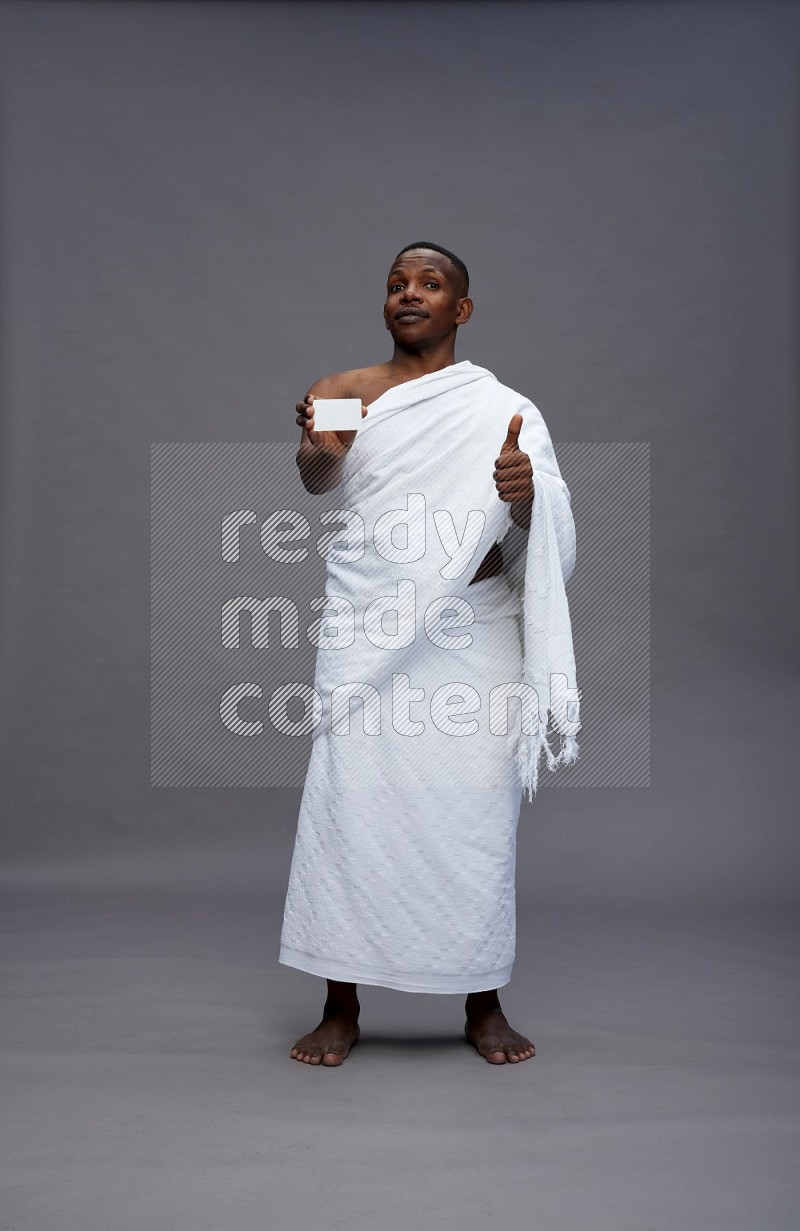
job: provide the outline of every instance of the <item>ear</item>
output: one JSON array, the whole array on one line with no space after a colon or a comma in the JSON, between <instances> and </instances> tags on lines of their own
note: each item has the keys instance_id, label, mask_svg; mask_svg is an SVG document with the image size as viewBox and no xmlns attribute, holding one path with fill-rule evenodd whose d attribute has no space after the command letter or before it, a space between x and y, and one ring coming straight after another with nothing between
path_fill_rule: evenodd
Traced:
<instances>
[{"instance_id":1,"label":"ear","mask_svg":"<svg viewBox=\"0 0 800 1231\"><path fill-rule=\"evenodd\" d=\"M473 301L469 298L465 296L460 302L456 317L456 324L461 325L467 323L471 317L474 309Z\"/></svg>"}]
</instances>

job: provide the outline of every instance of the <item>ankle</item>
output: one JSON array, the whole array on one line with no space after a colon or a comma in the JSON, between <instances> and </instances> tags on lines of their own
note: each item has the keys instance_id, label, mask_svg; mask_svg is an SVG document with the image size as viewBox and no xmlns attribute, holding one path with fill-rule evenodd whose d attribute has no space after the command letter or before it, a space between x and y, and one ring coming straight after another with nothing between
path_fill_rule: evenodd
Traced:
<instances>
[{"instance_id":1,"label":"ankle","mask_svg":"<svg viewBox=\"0 0 800 1231\"><path fill-rule=\"evenodd\" d=\"M493 1011L502 1011L499 999L496 991L491 991L487 992L468 993L465 1006L467 1014L471 1015Z\"/></svg>"},{"instance_id":2,"label":"ankle","mask_svg":"<svg viewBox=\"0 0 800 1231\"><path fill-rule=\"evenodd\" d=\"M360 1005L357 996L342 996L329 994L326 999L323 1011L323 1018L338 1016L356 1020L360 1012Z\"/></svg>"},{"instance_id":3,"label":"ankle","mask_svg":"<svg viewBox=\"0 0 800 1231\"><path fill-rule=\"evenodd\" d=\"M360 1008L357 992L357 983L347 982L327 979L327 997L325 1005L325 1015L337 1015L357 1018Z\"/></svg>"}]
</instances>

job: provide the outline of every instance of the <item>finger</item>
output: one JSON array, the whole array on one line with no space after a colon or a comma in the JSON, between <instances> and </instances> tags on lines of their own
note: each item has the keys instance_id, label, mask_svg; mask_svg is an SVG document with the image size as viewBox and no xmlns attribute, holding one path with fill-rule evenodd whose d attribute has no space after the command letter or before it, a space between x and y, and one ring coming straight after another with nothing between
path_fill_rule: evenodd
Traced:
<instances>
[{"instance_id":1,"label":"finger","mask_svg":"<svg viewBox=\"0 0 800 1231\"><path fill-rule=\"evenodd\" d=\"M529 456L519 450L502 454L496 459L495 465L495 469L511 470L518 469L530 469L530 460Z\"/></svg>"},{"instance_id":2,"label":"finger","mask_svg":"<svg viewBox=\"0 0 800 1231\"><path fill-rule=\"evenodd\" d=\"M497 485L510 486L514 485L521 486L532 486L532 473L527 470L516 470L508 471L505 470L501 471L495 471L493 477Z\"/></svg>"},{"instance_id":3,"label":"finger","mask_svg":"<svg viewBox=\"0 0 800 1231\"><path fill-rule=\"evenodd\" d=\"M520 501L532 498L533 493L531 488L528 484L516 485L502 485L498 484L497 487L498 494L504 499L508 499L512 501Z\"/></svg>"},{"instance_id":4,"label":"finger","mask_svg":"<svg viewBox=\"0 0 800 1231\"><path fill-rule=\"evenodd\" d=\"M368 412L368 408L366 405L362 404L361 411L362 414L362 418L367 416Z\"/></svg>"},{"instance_id":5,"label":"finger","mask_svg":"<svg viewBox=\"0 0 800 1231\"><path fill-rule=\"evenodd\" d=\"M507 435L502 447L501 452L505 452L518 448L517 444L523 421L523 417L519 412L512 417L508 428Z\"/></svg>"},{"instance_id":6,"label":"finger","mask_svg":"<svg viewBox=\"0 0 800 1231\"><path fill-rule=\"evenodd\" d=\"M533 490L533 484L532 475L528 473L504 473L495 476L495 484L498 489L508 490L513 489L529 492Z\"/></svg>"},{"instance_id":7,"label":"finger","mask_svg":"<svg viewBox=\"0 0 800 1231\"><path fill-rule=\"evenodd\" d=\"M494 472L493 477L495 481L506 485L519 484L532 485L532 471L527 467L516 467L508 469L499 469Z\"/></svg>"},{"instance_id":8,"label":"finger","mask_svg":"<svg viewBox=\"0 0 800 1231\"><path fill-rule=\"evenodd\" d=\"M495 482L496 486L505 490L513 488L518 489L532 490L532 476L528 475L510 475L504 474L496 477Z\"/></svg>"}]
</instances>

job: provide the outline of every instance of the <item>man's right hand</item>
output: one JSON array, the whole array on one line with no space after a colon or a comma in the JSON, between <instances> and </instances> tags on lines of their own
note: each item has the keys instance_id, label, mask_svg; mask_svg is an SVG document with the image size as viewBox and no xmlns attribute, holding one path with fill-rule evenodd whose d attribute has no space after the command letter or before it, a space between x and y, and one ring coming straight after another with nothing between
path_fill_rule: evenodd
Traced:
<instances>
[{"instance_id":1,"label":"man's right hand","mask_svg":"<svg viewBox=\"0 0 800 1231\"><path fill-rule=\"evenodd\" d=\"M314 430L314 417L313 402L316 395L308 394L307 399L296 404L298 425L304 428L304 437L319 453L334 458L343 458L350 449L357 434L355 430L341 431L324 431L318 432ZM368 408L362 404L361 411L363 419L368 414Z\"/></svg>"}]
</instances>

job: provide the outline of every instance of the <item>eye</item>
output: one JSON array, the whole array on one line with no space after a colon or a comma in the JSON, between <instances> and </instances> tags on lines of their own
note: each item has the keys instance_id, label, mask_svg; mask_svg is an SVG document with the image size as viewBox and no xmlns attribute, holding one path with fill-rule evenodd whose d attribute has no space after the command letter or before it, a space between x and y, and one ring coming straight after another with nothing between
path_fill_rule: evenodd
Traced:
<instances>
[{"instance_id":1,"label":"eye","mask_svg":"<svg viewBox=\"0 0 800 1231\"><path fill-rule=\"evenodd\" d=\"M429 286L438 289L440 285L435 281L431 280L426 283L426 286Z\"/></svg>"},{"instance_id":2,"label":"eye","mask_svg":"<svg viewBox=\"0 0 800 1231\"><path fill-rule=\"evenodd\" d=\"M403 283L395 283L390 285L389 289L390 293L395 291L402 287Z\"/></svg>"}]
</instances>

